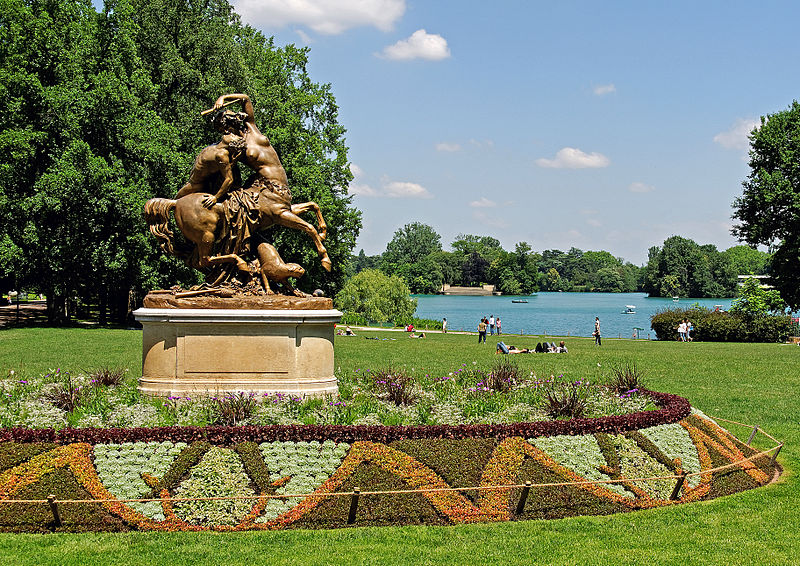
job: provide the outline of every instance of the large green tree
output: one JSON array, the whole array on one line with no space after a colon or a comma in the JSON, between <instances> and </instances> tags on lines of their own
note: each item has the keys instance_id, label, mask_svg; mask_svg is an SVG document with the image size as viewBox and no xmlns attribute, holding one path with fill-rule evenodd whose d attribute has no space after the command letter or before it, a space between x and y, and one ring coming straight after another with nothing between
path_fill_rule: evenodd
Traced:
<instances>
[{"instance_id":1,"label":"large green tree","mask_svg":"<svg viewBox=\"0 0 800 566\"><path fill-rule=\"evenodd\" d=\"M410 298L410 290L403 280L397 276L388 276L378 270L366 269L350 279L336 295L334 301L337 307L345 312L360 314L371 320L379 322L394 321L404 321L412 317L416 309L417 300Z\"/></svg>"},{"instance_id":2,"label":"large green tree","mask_svg":"<svg viewBox=\"0 0 800 566\"><path fill-rule=\"evenodd\" d=\"M713 297L722 297L733 296L736 288L736 277L725 256L717 251L716 247L710 244L701 246L692 240L678 236L673 236L665 240L662 247L655 246L650 248L648 262L645 268L644 290L652 296Z\"/></svg>"},{"instance_id":3,"label":"large green tree","mask_svg":"<svg viewBox=\"0 0 800 566\"><path fill-rule=\"evenodd\" d=\"M196 275L176 260L160 255L141 218L142 204L152 196L171 197L184 182L196 153L217 137L199 113L225 92L246 92L252 97L259 127L270 137L284 164L296 202L314 200L320 205L329 227L326 245L334 265L332 274L325 273L305 234L278 228L268 233L287 261L297 261L308 268L302 286L321 287L331 293L343 285L348 259L360 227L360 214L351 205L345 189L351 179L342 125L338 125L338 110L329 85L317 85L307 76L308 50L288 46L279 48L256 30L242 25L227 0L107 0L103 11L97 14L89 0L0 0L0 234L0 257L5 258L0 278L47 294L50 317L57 321L70 315L69 304L96 303L118 320L124 319L133 296L140 296L149 288L196 280Z\"/></svg>"},{"instance_id":4,"label":"large green tree","mask_svg":"<svg viewBox=\"0 0 800 566\"><path fill-rule=\"evenodd\" d=\"M436 254L442 251L441 237L431 226L418 222L412 222L397 230L381 257L381 270L388 274L401 276L413 293L435 293L440 289L444 278L442 270L436 259Z\"/></svg>"},{"instance_id":5,"label":"large green tree","mask_svg":"<svg viewBox=\"0 0 800 566\"><path fill-rule=\"evenodd\" d=\"M771 264L772 281L785 301L795 310L800 309L800 103L794 101L788 109L762 117L760 125L751 132L749 159L750 173L743 183L743 194L734 201L734 219L739 220L732 233L749 245L763 244L771 247L775 251Z\"/></svg>"}]
</instances>

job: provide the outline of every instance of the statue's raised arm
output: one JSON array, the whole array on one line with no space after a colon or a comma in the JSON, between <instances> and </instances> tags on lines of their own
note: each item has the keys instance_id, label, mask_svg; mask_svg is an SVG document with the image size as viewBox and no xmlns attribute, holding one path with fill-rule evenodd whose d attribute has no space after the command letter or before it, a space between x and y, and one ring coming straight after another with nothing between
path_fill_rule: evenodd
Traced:
<instances>
[{"instance_id":1,"label":"statue's raised arm","mask_svg":"<svg viewBox=\"0 0 800 566\"><path fill-rule=\"evenodd\" d=\"M254 108L248 95L244 94L238 94L234 93L232 94L225 94L220 96L215 103L213 107L214 110L218 110L222 108L238 101L242 101L242 108L247 117L245 121L255 126L255 121Z\"/></svg>"}]
</instances>

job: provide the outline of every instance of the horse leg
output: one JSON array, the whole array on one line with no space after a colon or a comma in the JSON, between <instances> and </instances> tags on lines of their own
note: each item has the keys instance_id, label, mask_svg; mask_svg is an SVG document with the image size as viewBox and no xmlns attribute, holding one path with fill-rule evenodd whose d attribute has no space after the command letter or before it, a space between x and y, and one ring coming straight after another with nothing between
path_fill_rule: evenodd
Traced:
<instances>
[{"instance_id":1,"label":"horse leg","mask_svg":"<svg viewBox=\"0 0 800 566\"><path fill-rule=\"evenodd\" d=\"M197 243L199 260L200 267L205 268L222 263L236 263L237 269L248 274L252 274L249 265L242 258L235 254L230 254L214 256L210 256L211 251L215 238L213 232L205 231Z\"/></svg>"},{"instance_id":2,"label":"horse leg","mask_svg":"<svg viewBox=\"0 0 800 566\"><path fill-rule=\"evenodd\" d=\"M319 235L313 226L288 210L284 210L277 218L277 223L283 226L304 231L312 238L318 253L321 258L321 264L327 271L331 271L332 265L331 261Z\"/></svg>"},{"instance_id":3,"label":"horse leg","mask_svg":"<svg viewBox=\"0 0 800 566\"><path fill-rule=\"evenodd\" d=\"M291 205L291 212L297 216L310 210L313 210L317 218L318 224L318 234L321 240L326 240L327 227L319 206L313 201L308 202Z\"/></svg>"}]
</instances>

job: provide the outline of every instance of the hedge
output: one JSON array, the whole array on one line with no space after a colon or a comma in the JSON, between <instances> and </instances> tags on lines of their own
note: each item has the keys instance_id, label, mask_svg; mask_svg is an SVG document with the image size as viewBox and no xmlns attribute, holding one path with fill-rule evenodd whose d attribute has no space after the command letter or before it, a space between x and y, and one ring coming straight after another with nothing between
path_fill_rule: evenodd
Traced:
<instances>
[{"instance_id":1,"label":"hedge","mask_svg":"<svg viewBox=\"0 0 800 566\"><path fill-rule=\"evenodd\" d=\"M792 332L791 318L783 315L767 315L760 317L750 318L728 312L721 312L702 307L692 307L685 309L669 309L658 312L651 317L651 325L656 334L658 340L678 340L677 326L686 318L693 323L692 340L722 342L784 342Z\"/></svg>"}]
</instances>

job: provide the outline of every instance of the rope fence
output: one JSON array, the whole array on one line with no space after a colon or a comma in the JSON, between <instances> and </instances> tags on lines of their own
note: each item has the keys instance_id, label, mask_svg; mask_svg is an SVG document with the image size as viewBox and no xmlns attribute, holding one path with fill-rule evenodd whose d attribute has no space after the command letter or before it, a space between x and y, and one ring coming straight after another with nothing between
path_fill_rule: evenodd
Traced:
<instances>
[{"instance_id":1,"label":"rope fence","mask_svg":"<svg viewBox=\"0 0 800 566\"><path fill-rule=\"evenodd\" d=\"M760 433L776 443L775 446L734 462L699 472L647 477L541 483L535 484L529 481L522 484L508 484L484 486L425 488L372 491L362 491L359 487L355 487L352 492L273 494L234 496L175 498L169 498L169 502L206 501L258 500L304 498L312 496L321 498L340 497L350 497L351 503L346 524L354 523L360 498L364 496L418 494L452 492L472 492L523 489L516 507L516 516L523 512L530 490L534 488L542 488L655 481L677 480L669 500L677 500L681 489L687 479L706 474L711 474L739 466L771 454L770 466L774 466L784 443L767 433L757 425L749 425L717 417L708 417L716 421L720 421L753 429L746 444L750 446L756 434ZM55 495L50 495L45 499L0 500L0 504L46 504L50 507L56 526L62 526L58 506L62 504L84 504L113 502L124 503L136 503L163 502L163 498L118 499L120 498L56 500Z\"/></svg>"}]
</instances>

